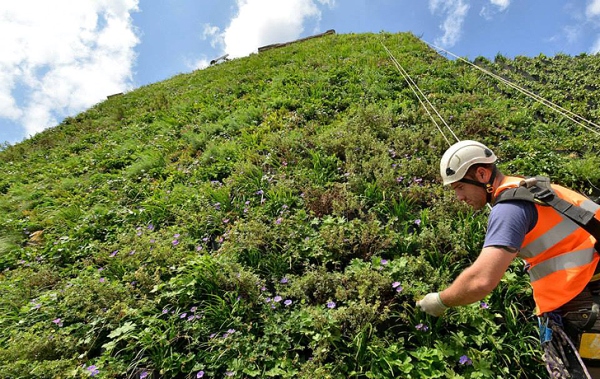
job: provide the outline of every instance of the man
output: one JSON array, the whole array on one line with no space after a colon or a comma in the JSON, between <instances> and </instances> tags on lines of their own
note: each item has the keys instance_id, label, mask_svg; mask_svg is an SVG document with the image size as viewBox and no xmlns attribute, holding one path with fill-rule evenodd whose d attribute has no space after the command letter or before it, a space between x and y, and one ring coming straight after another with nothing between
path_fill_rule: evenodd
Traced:
<instances>
[{"instance_id":1,"label":"man","mask_svg":"<svg viewBox=\"0 0 600 379\"><path fill-rule=\"evenodd\" d=\"M450 147L444 154L440 163L440 170L444 185L450 185L458 198L477 210L489 204L493 206L489 218L483 249L473 264L462 272L449 287L440 292L428 294L416 304L422 311L437 317L450 307L470 304L483 299L497 286L513 259L518 255L526 261L532 285L537 314L540 318L547 367L552 377L590 377L578 352L587 359L599 354L600 334L592 334L596 330L600 331L600 318L598 314L600 299L600 280L596 281L597 268L600 257L597 251L599 244L589 231L597 235L600 206L578 193L556 185L543 186L543 178L533 179L506 176L499 171L495 164L497 158L493 152L483 144L473 141L461 141ZM566 359L560 355L558 342L570 344ZM573 221L571 217L574 210L583 221ZM570 339L565 339L565 330ZM558 204L556 210L551 204Z\"/></svg>"}]
</instances>

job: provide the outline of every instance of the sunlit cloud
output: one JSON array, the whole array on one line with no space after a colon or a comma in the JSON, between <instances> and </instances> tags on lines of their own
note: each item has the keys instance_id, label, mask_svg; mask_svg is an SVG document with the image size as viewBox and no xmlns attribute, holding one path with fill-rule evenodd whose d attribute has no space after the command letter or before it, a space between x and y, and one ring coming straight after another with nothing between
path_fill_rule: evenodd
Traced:
<instances>
[{"instance_id":1,"label":"sunlit cloud","mask_svg":"<svg viewBox=\"0 0 600 379\"><path fill-rule=\"evenodd\" d=\"M597 17L600 16L600 0L591 0L593 1L589 2L586 8L586 16L589 18Z\"/></svg>"},{"instance_id":2,"label":"sunlit cloud","mask_svg":"<svg viewBox=\"0 0 600 379\"><path fill-rule=\"evenodd\" d=\"M108 95L129 89L132 85L132 69L135 59L134 47L140 42L132 25L131 13L138 10L138 0L92 0L80 1L60 0L48 1L22 0L17 2L3 2L0 12L0 77L0 116L22 125L28 135L32 135L57 124L65 117L84 110L103 99Z\"/></svg>"},{"instance_id":3,"label":"sunlit cloud","mask_svg":"<svg viewBox=\"0 0 600 379\"><path fill-rule=\"evenodd\" d=\"M511 0L490 0L490 3L498 8L499 11L503 11L507 9L510 6Z\"/></svg>"},{"instance_id":4,"label":"sunlit cloud","mask_svg":"<svg viewBox=\"0 0 600 379\"><path fill-rule=\"evenodd\" d=\"M276 0L236 0L237 12L222 32L220 28L210 25L206 25L204 31L203 38L211 37L211 45L215 46L220 45L223 52L229 54L230 58L242 57L257 51L259 47L275 43L285 42L299 38L304 31L306 20L313 20L319 21L321 16L319 5L332 7L336 4L334 0L290 0L286 1Z\"/></svg>"},{"instance_id":5,"label":"sunlit cloud","mask_svg":"<svg viewBox=\"0 0 600 379\"><path fill-rule=\"evenodd\" d=\"M435 40L435 43L444 47L453 47L458 41L462 34L462 28L470 6L463 0L430 0L429 5L430 11L434 14L442 14L445 18L439 29L443 30L443 35Z\"/></svg>"},{"instance_id":6,"label":"sunlit cloud","mask_svg":"<svg viewBox=\"0 0 600 379\"><path fill-rule=\"evenodd\" d=\"M491 6L483 5L479 14L479 15L489 21L492 20L497 13L506 11L510 7L511 0L490 0Z\"/></svg>"},{"instance_id":7,"label":"sunlit cloud","mask_svg":"<svg viewBox=\"0 0 600 379\"><path fill-rule=\"evenodd\" d=\"M600 53L600 35L598 35L595 42L590 49L590 54L595 54Z\"/></svg>"}]
</instances>

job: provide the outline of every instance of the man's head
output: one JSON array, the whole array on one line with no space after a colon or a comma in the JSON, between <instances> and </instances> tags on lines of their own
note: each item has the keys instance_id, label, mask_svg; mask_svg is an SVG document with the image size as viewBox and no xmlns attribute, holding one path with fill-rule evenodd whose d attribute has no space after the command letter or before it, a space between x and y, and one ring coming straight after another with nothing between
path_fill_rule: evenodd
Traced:
<instances>
[{"instance_id":1,"label":"man's head","mask_svg":"<svg viewBox=\"0 0 600 379\"><path fill-rule=\"evenodd\" d=\"M471 206L476 209L484 207L486 203L490 202L493 189L493 184L497 171L495 166L496 158L495 154L488 148L484 145L478 142L469 140L465 140L452 145L444 154L440 162L440 173L442 177L444 185L451 185L455 192L459 200L467 202Z\"/></svg>"}]
</instances>

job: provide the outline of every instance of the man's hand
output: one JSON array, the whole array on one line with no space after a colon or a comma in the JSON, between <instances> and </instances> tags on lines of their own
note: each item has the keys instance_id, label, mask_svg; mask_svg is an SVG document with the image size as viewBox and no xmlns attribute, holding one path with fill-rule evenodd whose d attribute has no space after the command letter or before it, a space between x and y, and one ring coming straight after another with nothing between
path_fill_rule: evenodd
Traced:
<instances>
[{"instance_id":1,"label":"man's hand","mask_svg":"<svg viewBox=\"0 0 600 379\"><path fill-rule=\"evenodd\" d=\"M423 311L433 316L438 317L445 311L448 307L443 304L440 297L439 292L431 293L426 295L423 299L416 302L417 307Z\"/></svg>"}]
</instances>

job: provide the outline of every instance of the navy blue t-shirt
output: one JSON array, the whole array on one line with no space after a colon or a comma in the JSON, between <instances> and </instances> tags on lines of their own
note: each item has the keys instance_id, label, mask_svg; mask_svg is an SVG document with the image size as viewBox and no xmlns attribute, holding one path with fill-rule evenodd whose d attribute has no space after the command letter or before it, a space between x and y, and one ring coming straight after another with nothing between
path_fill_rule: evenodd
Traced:
<instances>
[{"instance_id":1,"label":"navy blue t-shirt","mask_svg":"<svg viewBox=\"0 0 600 379\"><path fill-rule=\"evenodd\" d=\"M514 200L499 203L492 208L488 221L487 230L484 243L484 247L494 246L514 248L520 250L526 234L534 228L537 222L537 211L534 204L528 201Z\"/></svg>"}]
</instances>

